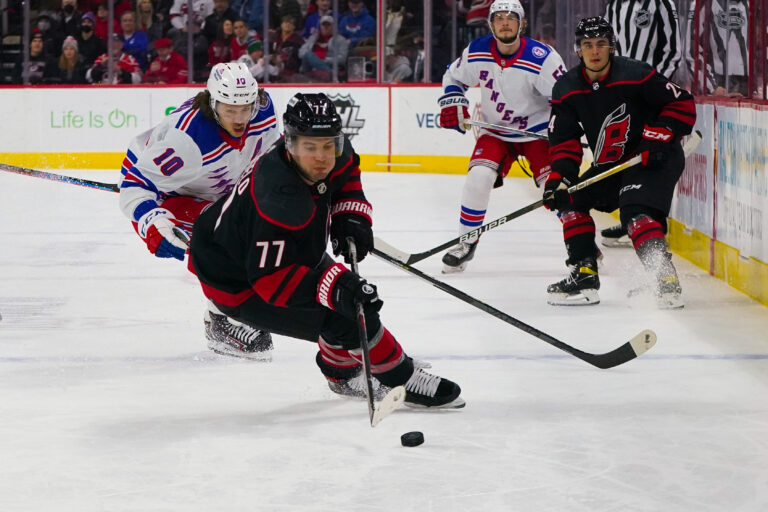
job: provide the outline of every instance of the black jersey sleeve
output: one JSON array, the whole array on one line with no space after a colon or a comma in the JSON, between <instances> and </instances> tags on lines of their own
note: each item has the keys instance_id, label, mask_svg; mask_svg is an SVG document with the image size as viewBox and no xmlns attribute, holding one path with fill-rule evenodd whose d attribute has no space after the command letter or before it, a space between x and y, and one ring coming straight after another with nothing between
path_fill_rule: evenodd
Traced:
<instances>
[{"instance_id":1,"label":"black jersey sleeve","mask_svg":"<svg viewBox=\"0 0 768 512\"><path fill-rule=\"evenodd\" d=\"M645 101L658 113L656 120L668 127L678 138L691 133L696 120L696 112L694 100L690 92L669 80L658 72L654 72L643 84L643 94Z\"/></svg>"},{"instance_id":2,"label":"black jersey sleeve","mask_svg":"<svg viewBox=\"0 0 768 512\"><path fill-rule=\"evenodd\" d=\"M583 156L580 140L584 132L578 120L578 114L563 100L566 96L573 92L569 86L570 80L566 80L567 76L555 84L552 95L552 106L548 131L549 143L549 154L552 170L573 182L578 176Z\"/></svg>"}]
</instances>

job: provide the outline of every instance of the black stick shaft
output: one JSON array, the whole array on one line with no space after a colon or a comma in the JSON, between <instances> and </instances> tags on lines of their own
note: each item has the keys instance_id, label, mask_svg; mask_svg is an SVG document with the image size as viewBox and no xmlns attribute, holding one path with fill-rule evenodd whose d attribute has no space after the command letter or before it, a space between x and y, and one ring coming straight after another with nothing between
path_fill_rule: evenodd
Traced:
<instances>
[{"instance_id":1,"label":"black stick shaft","mask_svg":"<svg viewBox=\"0 0 768 512\"><path fill-rule=\"evenodd\" d=\"M401 269L416 276L437 288L535 337L598 368L605 369L620 365L637 357L637 353L632 343L628 342L614 350L603 354L593 354L582 351L547 334L489 305L482 301L471 296L466 293L427 275L415 268L394 258L375 248L371 251L376 256ZM655 334L652 341L646 340L648 350L655 342Z\"/></svg>"}]
</instances>

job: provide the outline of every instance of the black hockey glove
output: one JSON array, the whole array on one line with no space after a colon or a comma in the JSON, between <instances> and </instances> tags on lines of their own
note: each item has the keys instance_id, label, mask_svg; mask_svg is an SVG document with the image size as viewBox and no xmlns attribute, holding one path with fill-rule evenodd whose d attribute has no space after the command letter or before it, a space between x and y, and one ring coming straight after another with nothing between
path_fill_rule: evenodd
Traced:
<instances>
[{"instance_id":1,"label":"black hockey glove","mask_svg":"<svg viewBox=\"0 0 768 512\"><path fill-rule=\"evenodd\" d=\"M357 314L357 304L362 303L366 316L379 311L383 305L383 301L378 296L376 287L347 269L344 265L337 263L325 269L319 281L316 299L318 303L335 311L348 319L355 319Z\"/></svg>"},{"instance_id":2,"label":"black hockey glove","mask_svg":"<svg viewBox=\"0 0 768 512\"><path fill-rule=\"evenodd\" d=\"M551 171L548 176L544 186L543 197L543 203L546 208L552 210L561 210L571 205L573 201L572 196L567 192L568 182L557 172Z\"/></svg>"},{"instance_id":3,"label":"black hockey glove","mask_svg":"<svg viewBox=\"0 0 768 512\"><path fill-rule=\"evenodd\" d=\"M672 148L671 143L676 139L673 133L666 125L658 124L646 124L643 130L641 141L637 147L637 151L640 155L642 160L642 166L654 169L664 164L668 158L668 153Z\"/></svg>"},{"instance_id":4,"label":"black hockey glove","mask_svg":"<svg viewBox=\"0 0 768 512\"><path fill-rule=\"evenodd\" d=\"M351 237L356 245L358 261L362 261L374 246L372 227L370 219L371 206L366 202L353 200L346 200L334 205L330 229L330 233L333 252L335 256L342 254L346 263L351 264L349 249L347 238Z\"/></svg>"}]
</instances>

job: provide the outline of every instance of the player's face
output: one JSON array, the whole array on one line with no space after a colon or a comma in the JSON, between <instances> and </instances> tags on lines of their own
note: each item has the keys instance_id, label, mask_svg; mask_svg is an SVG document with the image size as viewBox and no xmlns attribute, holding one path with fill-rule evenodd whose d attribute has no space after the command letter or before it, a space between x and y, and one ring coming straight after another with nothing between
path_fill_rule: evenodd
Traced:
<instances>
[{"instance_id":1,"label":"player's face","mask_svg":"<svg viewBox=\"0 0 768 512\"><path fill-rule=\"evenodd\" d=\"M514 43L517 38L520 22L516 13L506 12L495 12L491 22L494 34L498 40L505 44L509 44Z\"/></svg>"},{"instance_id":2,"label":"player's face","mask_svg":"<svg viewBox=\"0 0 768 512\"><path fill-rule=\"evenodd\" d=\"M291 150L291 155L297 164L305 174L307 178L313 182L319 181L325 178L335 166L336 156L336 139L332 137L310 137L298 136Z\"/></svg>"},{"instance_id":3,"label":"player's face","mask_svg":"<svg viewBox=\"0 0 768 512\"><path fill-rule=\"evenodd\" d=\"M216 110L221 127L234 137L241 137L253 113L253 104L241 105L231 105L217 102L216 106Z\"/></svg>"},{"instance_id":4,"label":"player's face","mask_svg":"<svg viewBox=\"0 0 768 512\"><path fill-rule=\"evenodd\" d=\"M586 67L589 71L598 72L602 71L608 65L612 49L610 42L607 38L590 38L581 40L578 54L583 60Z\"/></svg>"}]
</instances>

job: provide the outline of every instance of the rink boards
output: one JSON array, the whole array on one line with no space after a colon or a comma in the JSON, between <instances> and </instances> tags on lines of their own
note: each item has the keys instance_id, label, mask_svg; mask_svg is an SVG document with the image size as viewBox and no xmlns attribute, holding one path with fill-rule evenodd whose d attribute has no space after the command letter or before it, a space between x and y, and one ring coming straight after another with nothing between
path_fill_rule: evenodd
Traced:
<instances>
[{"instance_id":1,"label":"rink boards","mask_svg":"<svg viewBox=\"0 0 768 512\"><path fill-rule=\"evenodd\" d=\"M764 304L768 304L768 156L765 142L768 122L767 106L748 101L697 99L697 127L704 136L699 148L688 158L686 170L677 186L670 222L670 241L674 251ZM0 162L37 169L118 169L130 138L158 123L164 116L201 90L201 85L180 87L176 86L30 87L11 87L2 89L4 130ZM362 161L363 171L378 171L464 174L476 137L439 128L439 110L436 102L441 87L416 85L315 87L269 84L268 89L275 104L278 121L288 99L297 92L324 92L333 98ZM474 111L479 98L478 88L467 91ZM516 165L510 175L523 176Z\"/></svg>"}]
</instances>

